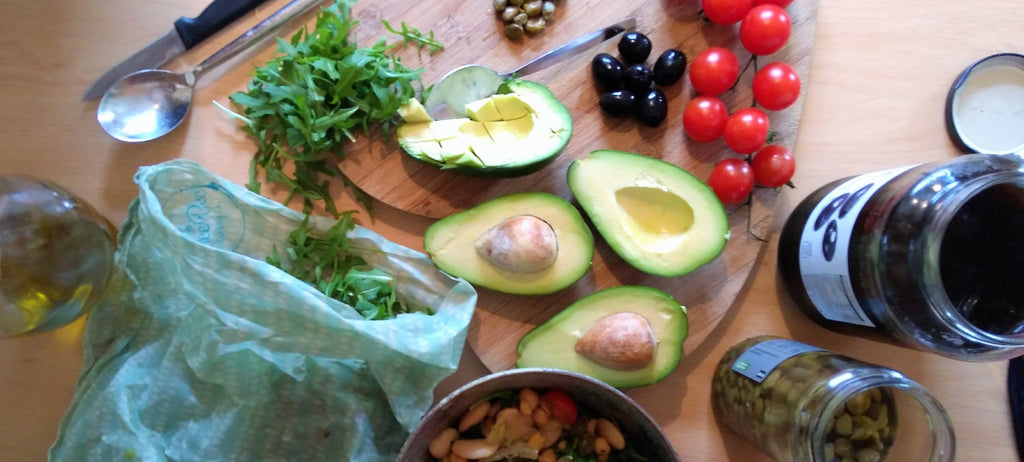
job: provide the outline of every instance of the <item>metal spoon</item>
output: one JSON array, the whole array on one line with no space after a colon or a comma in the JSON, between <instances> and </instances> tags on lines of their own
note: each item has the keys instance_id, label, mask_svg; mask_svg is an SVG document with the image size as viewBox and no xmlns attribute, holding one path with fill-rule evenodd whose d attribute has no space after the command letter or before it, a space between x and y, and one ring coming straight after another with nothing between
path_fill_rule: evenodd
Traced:
<instances>
[{"instance_id":1,"label":"metal spoon","mask_svg":"<svg viewBox=\"0 0 1024 462\"><path fill-rule=\"evenodd\" d=\"M623 31L635 28L636 24L635 17L620 22L584 35L546 53L509 72L499 73L486 66L475 64L459 67L447 73L436 83L424 102L424 107L429 115L436 119L458 117L465 117L465 105L495 94L501 83L512 75L524 75L544 69L558 62L580 50L594 46Z\"/></svg>"},{"instance_id":2,"label":"metal spoon","mask_svg":"<svg viewBox=\"0 0 1024 462\"><path fill-rule=\"evenodd\" d=\"M113 138L128 142L139 142L152 140L170 132L182 122L188 113L195 84L206 72L265 38L280 26L323 0L294 0L197 65L184 75L160 69L141 70L126 76L117 82L104 94L97 108L97 119L101 127Z\"/></svg>"}]
</instances>

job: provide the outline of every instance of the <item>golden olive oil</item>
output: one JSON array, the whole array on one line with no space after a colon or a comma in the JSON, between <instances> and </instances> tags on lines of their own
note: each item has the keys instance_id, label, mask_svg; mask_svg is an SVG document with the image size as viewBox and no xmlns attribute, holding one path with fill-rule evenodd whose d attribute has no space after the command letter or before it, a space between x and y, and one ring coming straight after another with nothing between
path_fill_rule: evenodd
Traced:
<instances>
[{"instance_id":1,"label":"golden olive oil","mask_svg":"<svg viewBox=\"0 0 1024 462\"><path fill-rule=\"evenodd\" d=\"M114 239L110 224L90 206L59 186L33 178L0 175L0 337L60 327L81 316L98 301L113 266Z\"/></svg>"}]
</instances>

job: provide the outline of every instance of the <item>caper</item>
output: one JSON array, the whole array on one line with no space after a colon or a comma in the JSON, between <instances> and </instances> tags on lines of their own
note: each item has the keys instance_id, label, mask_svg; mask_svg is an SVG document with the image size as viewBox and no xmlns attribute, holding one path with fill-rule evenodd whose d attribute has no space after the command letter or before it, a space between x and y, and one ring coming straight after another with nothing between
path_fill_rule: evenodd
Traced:
<instances>
[{"instance_id":1,"label":"caper","mask_svg":"<svg viewBox=\"0 0 1024 462\"><path fill-rule=\"evenodd\" d=\"M515 17L520 11L516 6L509 5L505 7L505 8L502 12L502 20L507 23L512 22Z\"/></svg>"},{"instance_id":2,"label":"caper","mask_svg":"<svg viewBox=\"0 0 1024 462\"><path fill-rule=\"evenodd\" d=\"M518 12L513 19L513 22L518 25L524 27L529 18L527 14L523 12Z\"/></svg>"},{"instance_id":3,"label":"caper","mask_svg":"<svg viewBox=\"0 0 1024 462\"><path fill-rule=\"evenodd\" d=\"M545 29L546 23L543 17L535 17L528 19L525 28L526 32L533 33L539 33Z\"/></svg>"},{"instance_id":4,"label":"caper","mask_svg":"<svg viewBox=\"0 0 1024 462\"><path fill-rule=\"evenodd\" d=\"M524 0L508 0L511 5L517 6L517 7L522 5L524 2Z\"/></svg>"},{"instance_id":5,"label":"caper","mask_svg":"<svg viewBox=\"0 0 1024 462\"><path fill-rule=\"evenodd\" d=\"M493 0L493 8L495 12L501 12L506 8L507 4L507 0Z\"/></svg>"},{"instance_id":6,"label":"caper","mask_svg":"<svg viewBox=\"0 0 1024 462\"><path fill-rule=\"evenodd\" d=\"M524 4L523 10L530 18L538 17L541 15L543 3L542 0L532 0Z\"/></svg>"},{"instance_id":7,"label":"caper","mask_svg":"<svg viewBox=\"0 0 1024 462\"><path fill-rule=\"evenodd\" d=\"M513 40L521 39L525 32L524 29L521 25L514 23L510 23L505 26L505 33L507 37Z\"/></svg>"},{"instance_id":8,"label":"caper","mask_svg":"<svg viewBox=\"0 0 1024 462\"><path fill-rule=\"evenodd\" d=\"M548 0L543 2L541 15L546 21L550 21L554 20L556 8L555 4L552 1Z\"/></svg>"}]
</instances>

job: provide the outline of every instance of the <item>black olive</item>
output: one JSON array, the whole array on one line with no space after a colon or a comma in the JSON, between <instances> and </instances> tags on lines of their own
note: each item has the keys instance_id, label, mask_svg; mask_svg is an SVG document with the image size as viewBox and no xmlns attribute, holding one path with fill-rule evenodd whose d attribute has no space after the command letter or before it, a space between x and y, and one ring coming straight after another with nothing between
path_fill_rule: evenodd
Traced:
<instances>
[{"instance_id":1,"label":"black olive","mask_svg":"<svg viewBox=\"0 0 1024 462\"><path fill-rule=\"evenodd\" d=\"M666 118L667 112L667 101L665 96L659 89L652 89L637 101L637 119L642 123L648 126L655 127L659 125Z\"/></svg>"},{"instance_id":2,"label":"black olive","mask_svg":"<svg viewBox=\"0 0 1024 462\"><path fill-rule=\"evenodd\" d=\"M599 104L602 110L612 117L621 117L629 115L634 112L636 105L636 97L631 93L627 91L618 90L603 94L599 100Z\"/></svg>"},{"instance_id":3,"label":"black olive","mask_svg":"<svg viewBox=\"0 0 1024 462\"><path fill-rule=\"evenodd\" d=\"M642 95L647 93L650 89L653 78L653 73L645 64L633 64L625 70L623 78L623 87L636 95Z\"/></svg>"},{"instance_id":4,"label":"black olive","mask_svg":"<svg viewBox=\"0 0 1024 462\"><path fill-rule=\"evenodd\" d=\"M622 65L616 58L606 53L597 54L592 60L591 65L592 74L605 89L610 90L617 90L621 85L624 73Z\"/></svg>"},{"instance_id":5,"label":"black olive","mask_svg":"<svg viewBox=\"0 0 1024 462\"><path fill-rule=\"evenodd\" d=\"M659 56L653 68L653 79L656 84L663 86L671 85L680 79L684 73L686 65L686 56L682 51L675 49L668 49Z\"/></svg>"},{"instance_id":6,"label":"black olive","mask_svg":"<svg viewBox=\"0 0 1024 462\"><path fill-rule=\"evenodd\" d=\"M627 63L641 63L645 61L650 54L652 47L650 39L641 33L633 31L629 31L624 35L618 44L618 50Z\"/></svg>"}]
</instances>

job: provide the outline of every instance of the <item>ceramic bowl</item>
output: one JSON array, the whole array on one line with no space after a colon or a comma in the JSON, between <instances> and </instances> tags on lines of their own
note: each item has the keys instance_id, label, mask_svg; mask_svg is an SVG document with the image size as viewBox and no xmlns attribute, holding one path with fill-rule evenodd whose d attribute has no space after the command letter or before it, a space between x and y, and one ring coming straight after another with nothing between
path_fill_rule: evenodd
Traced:
<instances>
[{"instance_id":1,"label":"ceramic bowl","mask_svg":"<svg viewBox=\"0 0 1024 462\"><path fill-rule=\"evenodd\" d=\"M617 389L597 380L584 375L555 369L537 368L522 368L493 373L475 380L459 388L438 402L427 414L403 445L398 458L398 462L436 462L427 449L429 444L443 428L457 425L459 418L475 403L495 392L505 390L518 390L527 387L537 390L558 389L565 391L574 399L579 407L587 409L616 423L632 446L650 461L669 462L681 460L657 422L637 403Z\"/></svg>"}]
</instances>

